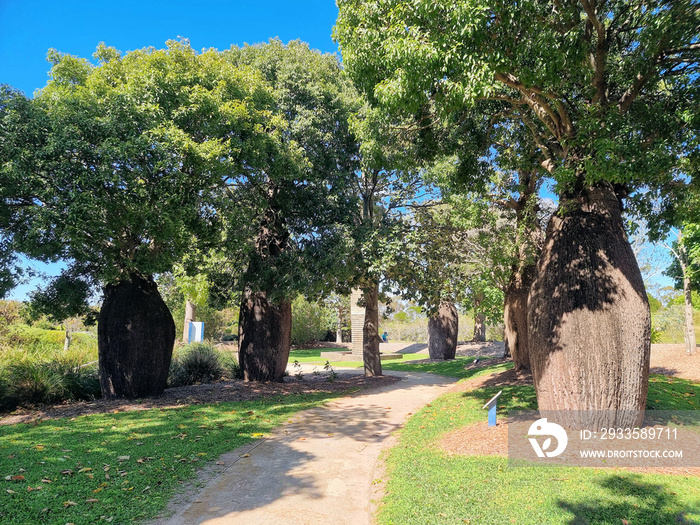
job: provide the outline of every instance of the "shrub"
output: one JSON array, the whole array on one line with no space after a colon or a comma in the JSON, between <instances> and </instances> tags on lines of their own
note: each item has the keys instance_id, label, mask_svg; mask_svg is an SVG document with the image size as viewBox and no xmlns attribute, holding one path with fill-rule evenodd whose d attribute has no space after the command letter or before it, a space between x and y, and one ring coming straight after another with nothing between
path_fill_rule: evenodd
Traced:
<instances>
[{"instance_id":1,"label":"shrub","mask_svg":"<svg viewBox=\"0 0 700 525\"><path fill-rule=\"evenodd\" d=\"M3 384L0 388L3 407L9 409L19 406L31 406L57 403L68 400L93 399L100 396L100 390L96 367L87 367L81 368L67 362L56 361L40 362L29 360L25 360L8 366L2 375Z\"/></svg>"},{"instance_id":2,"label":"shrub","mask_svg":"<svg viewBox=\"0 0 700 525\"><path fill-rule=\"evenodd\" d=\"M16 344L23 345L47 344L58 345L63 345L66 333L62 330L45 330L39 327L19 324L10 327L7 336L9 340Z\"/></svg>"},{"instance_id":3,"label":"shrub","mask_svg":"<svg viewBox=\"0 0 700 525\"><path fill-rule=\"evenodd\" d=\"M313 302L306 301L301 295L292 302L292 319L291 342L294 345L299 345L310 342L320 341L325 337L328 330L335 330L335 322L336 313L331 309Z\"/></svg>"},{"instance_id":4,"label":"shrub","mask_svg":"<svg viewBox=\"0 0 700 525\"><path fill-rule=\"evenodd\" d=\"M205 383L220 379L225 375L226 371L222 357L218 351L207 343L191 343L183 348L172 360L168 382L170 387L191 385L198 383Z\"/></svg>"}]
</instances>

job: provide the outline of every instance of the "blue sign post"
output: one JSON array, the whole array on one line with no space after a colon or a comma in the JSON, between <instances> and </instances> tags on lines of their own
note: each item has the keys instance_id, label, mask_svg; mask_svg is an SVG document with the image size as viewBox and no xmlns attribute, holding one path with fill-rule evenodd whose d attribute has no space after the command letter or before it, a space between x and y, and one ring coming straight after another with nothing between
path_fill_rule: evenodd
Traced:
<instances>
[{"instance_id":1,"label":"blue sign post","mask_svg":"<svg viewBox=\"0 0 700 525\"><path fill-rule=\"evenodd\" d=\"M491 427L496 426L497 408L497 398L502 394L502 389L481 408L484 409L488 408L488 426Z\"/></svg>"}]
</instances>

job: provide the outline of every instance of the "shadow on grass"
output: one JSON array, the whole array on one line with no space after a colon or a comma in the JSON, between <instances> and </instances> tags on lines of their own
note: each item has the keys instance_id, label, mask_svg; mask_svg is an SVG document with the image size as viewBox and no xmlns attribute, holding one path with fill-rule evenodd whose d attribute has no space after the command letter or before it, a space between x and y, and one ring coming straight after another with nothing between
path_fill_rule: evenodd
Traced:
<instances>
[{"instance_id":1,"label":"shadow on grass","mask_svg":"<svg viewBox=\"0 0 700 525\"><path fill-rule=\"evenodd\" d=\"M502 391L502 394L499 396L498 409L499 414L506 415L508 410L533 410L537 408L537 402L535 390L532 385L502 385L467 391L462 394L463 398L475 400L480 407L493 397L497 392Z\"/></svg>"},{"instance_id":2,"label":"shadow on grass","mask_svg":"<svg viewBox=\"0 0 700 525\"><path fill-rule=\"evenodd\" d=\"M700 508L684 508L677 495L666 487L645 481L638 475L610 475L597 483L609 492L611 499L606 501L600 500L592 500L574 503L559 499L557 506L575 515L568 523L572 525L590 524L591 525L621 523L653 525L682 524L698 523Z\"/></svg>"}]
</instances>

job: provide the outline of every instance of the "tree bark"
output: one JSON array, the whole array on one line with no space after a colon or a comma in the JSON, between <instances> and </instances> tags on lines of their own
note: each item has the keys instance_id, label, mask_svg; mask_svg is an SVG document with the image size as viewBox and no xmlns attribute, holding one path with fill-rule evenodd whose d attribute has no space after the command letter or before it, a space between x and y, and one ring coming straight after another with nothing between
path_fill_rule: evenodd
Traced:
<instances>
[{"instance_id":1,"label":"tree bark","mask_svg":"<svg viewBox=\"0 0 700 525\"><path fill-rule=\"evenodd\" d=\"M540 410L570 410L570 424L595 429L606 427L626 428L637 425L645 407L648 386L650 343L650 311L640 271L624 231L620 203L611 188L589 189L579 207L561 216L555 214L549 222L544 249L538 262L537 275L531 288L528 309L530 360Z\"/></svg>"},{"instance_id":2,"label":"tree bark","mask_svg":"<svg viewBox=\"0 0 700 525\"><path fill-rule=\"evenodd\" d=\"M245 381L262 381L283 382L291 347L291 302L282 300L276 305L268 301L266 292L253 292L247 289L243 294L239 319L239 363Z\"/></svg>"},{"instance_id":3,"label":"tree bark","mask_svg":"<svg viewBox=\"0 0 700 525\"><path fill-rule=\"evenodd\" d=\"M681 268L683 279L684 307L685 319L684 339L686 344L686 352L693 356L697 344L695 333L693 316L692 295L691 281L688 275L686 254L685 247L679 244L679 261Z\"/></svg>"},{"instance_id":4,"label":"tree bark","mask_svg":"<svg viewBox=\"0 0 700 525\"><path fill-rule=\"evenodd\" d=\"M369 287L364 290L365 302L365 315L363 329L363 357L365 373L366 377L382 375L382 368L380 354L380 345L381 339L378 333L379 314L378 301L378 284L374 281Z\"/></svg>"},{"instance_id":5,"label":"tree bark","mask_svg":"<svg viewBox=\"0 0 700 525\"><path fill-rule=\"evenodd\" d=\"M189 341L189 322L196 322L196 313L197 309L196 305L188 299L186 301L186 307L184 323L183 332L183 336L182 340L183 344L187 344Z\"/></svg>"},{"instance_id":6,"label":"tree bark","mask_svg":"<svg viewBox=\"0 0 700 525\"><path fill-rule=\"evenodd\" d=\"M513 272L510 282L504 294L504 323L506 354L512 357L516 370L530 370L528 326L527 313L528 295L536 273L536 265L525 265L522 269L516 268Z\"/></svg>"},{"instance_id":7,"label":"tree bark","mask_svg":"<svg viewBox=\"0 0 700 525\"><path fill-rule=\"evenodd\" d=\"M98 320L98 346L100 387L104 398L138 398L161 395L166 386L175 338L175 325L170 312L161 297L154 281L133 274L129 280L105 286L103 303Z\"/></svg>"},{"instance_id":8,"label":"tree bark","mask_svg":"<svg viewBox=\"0 0 700 525\"><path fill-rule=\"evenodd\" d=\"M447 301L441 301L437 314L429 318L428 323L428 346L430 359L450 360L455 359L458 333L458 313L454 303Z\"/></svg>"},{"instance_id":9,"label":"tree bark","mask_svg":"<svg viewBox=\"0 0 700 525\"><path fill-rule=\"evenodd\" d=\"M473 341L478 342L486 342L486 334L485 317L482 313L477 313L479 307L483 300L483 294L476 294L474 301L475 308L474 309L474 324Z\"/></svg>"}]
</instances>

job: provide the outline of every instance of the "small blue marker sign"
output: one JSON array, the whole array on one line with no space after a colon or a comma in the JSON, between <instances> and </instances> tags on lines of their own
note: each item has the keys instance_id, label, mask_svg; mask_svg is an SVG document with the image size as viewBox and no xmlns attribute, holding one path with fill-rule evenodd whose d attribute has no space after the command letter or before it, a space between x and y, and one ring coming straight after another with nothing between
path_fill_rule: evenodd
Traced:
<instances>
[{"instance_id":1,"label":"small blue marker sign","mask_svg":"<svg viewBox=\"0 0 700 525\"><path fill-rule=\"evenodd\" d=\"M502 394L502 389L481 408L484 409L488 408L488 426L491 427L496 426L497 398Z\"/></svg>"}]
</instances>

